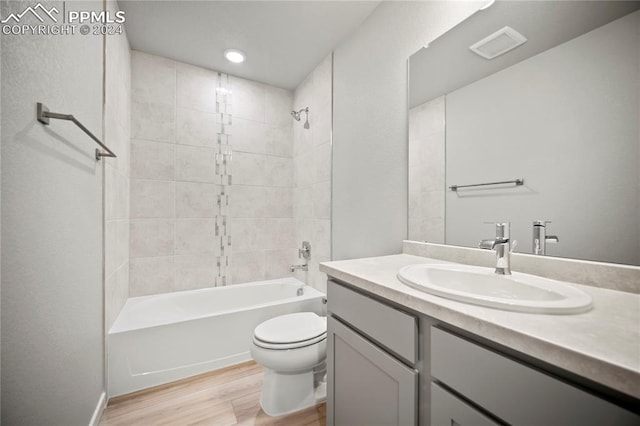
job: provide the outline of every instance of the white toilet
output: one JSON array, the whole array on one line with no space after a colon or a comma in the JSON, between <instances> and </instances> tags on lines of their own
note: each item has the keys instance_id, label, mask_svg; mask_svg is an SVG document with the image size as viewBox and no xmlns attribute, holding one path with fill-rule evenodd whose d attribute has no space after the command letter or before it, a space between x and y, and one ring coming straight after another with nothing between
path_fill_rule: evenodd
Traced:
<instances>
[{"instance_id":1,"label":"white toilet","mask_svg":"<svg viewBox=\"0 0 640 426\"><path fill-rule=\"evenodd\" d=\"M327 328L326 317L321 317L311 311L279 316L266 321L255 327L251 352L254 360L265 368L265 372L260 400L262 408L267 415L274 416L282 415L303 409L323 401L326 397L326 384L323 380L326 372Z\"/></svg>"}]
</instances>

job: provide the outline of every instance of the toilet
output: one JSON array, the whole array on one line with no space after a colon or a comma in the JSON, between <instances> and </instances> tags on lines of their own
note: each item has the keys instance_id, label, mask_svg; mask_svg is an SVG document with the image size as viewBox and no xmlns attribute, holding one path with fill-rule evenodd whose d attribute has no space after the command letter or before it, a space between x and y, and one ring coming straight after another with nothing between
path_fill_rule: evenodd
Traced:
<instances>
[{"instance_id":1,"label":"toilet","mask_svg":"<svg viewBox=\"0 0 640 426\"><path fill-rule=\"evenodd\" d=\"M260 401L263 411L270 416L280 416L312 406L325 400L326 396L326 373L327 329L326 317L322 317L312 312L303 312L279 316L268 320L255 327L251 352L253 359L265 369Z\"/></svg>"}]
</instances>

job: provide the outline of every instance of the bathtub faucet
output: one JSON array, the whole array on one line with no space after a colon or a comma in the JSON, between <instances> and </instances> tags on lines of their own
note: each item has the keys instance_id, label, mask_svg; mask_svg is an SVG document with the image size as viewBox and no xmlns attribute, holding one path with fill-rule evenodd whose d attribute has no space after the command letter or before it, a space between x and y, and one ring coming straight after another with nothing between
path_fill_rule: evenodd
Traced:
<instances>
[{"instance_id":1,"label":"bathtub faucet","mask_svg":"<svg viewBox=\"0 0 640 426\"><path fill-rule=\"evenodd\" d=\"M308 271L308 266L307 264L303 264L301 265L291 265L290 270L292 272L296 271L297 270Z\"/></svg>"},{"instance_id":2,"label":"bathtub faucet","mask_svg":"<svg viewBox=\"0 0 640 426\"><path fill-rule=\"evenodd\" d=\"M290 272L293 272L297 270L308 271L308 262L311 257L311 247L309 241L303 241L301 249L298 249L298 257L304 260L304 264L298 265L291 265Z\"/></svg>"}]
</instances>

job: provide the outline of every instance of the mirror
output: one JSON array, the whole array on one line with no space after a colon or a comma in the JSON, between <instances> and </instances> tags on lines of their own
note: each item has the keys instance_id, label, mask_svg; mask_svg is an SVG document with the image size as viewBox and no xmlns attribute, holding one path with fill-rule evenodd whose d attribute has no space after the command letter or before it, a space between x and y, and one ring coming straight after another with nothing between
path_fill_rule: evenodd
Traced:
<instances>
[{"instance_id":1,"label":"mirror","mask_svg":"<svg viewBox=\"0 0 640 426\"><path fill-rule=\"evenodd\" d=\"M478 12L409 58L409 239L477 248L478 241L495 237L495 228L488 222L511 221L511 237L519 242L515 251L581 259L640 265L640 2L614 1L499 1ZM549 221L542 230L548 236L534 245L534 221ZM509 27L526 38L525 43L505 52L518 38L503 28ZM469 48L480 41L479 53L497 57L487 60Z\"/></svg>"}]
</instances>

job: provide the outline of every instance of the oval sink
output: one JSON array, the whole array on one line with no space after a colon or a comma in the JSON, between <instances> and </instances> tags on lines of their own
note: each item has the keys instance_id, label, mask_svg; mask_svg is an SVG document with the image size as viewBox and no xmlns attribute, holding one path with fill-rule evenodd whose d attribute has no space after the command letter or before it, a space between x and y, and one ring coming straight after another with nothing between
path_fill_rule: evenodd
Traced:
<instances>
[{"instance_id":1,"label":"oval sink","mask_svg":"<svg viewBox=\"0 0 640 426\"><path fill-rule=\"evenodd\" d=\"M505 310L533 313L558 314L571 314L585 312L592 308L592 297L581 290L563 282L522 273L513 272L512 275L499 275L494 273L494 269L466 265L450 264L420 264L403 267L398 273L398 279L406 285L428 293L458 301Z\"/></svg>"}]
</instances>

